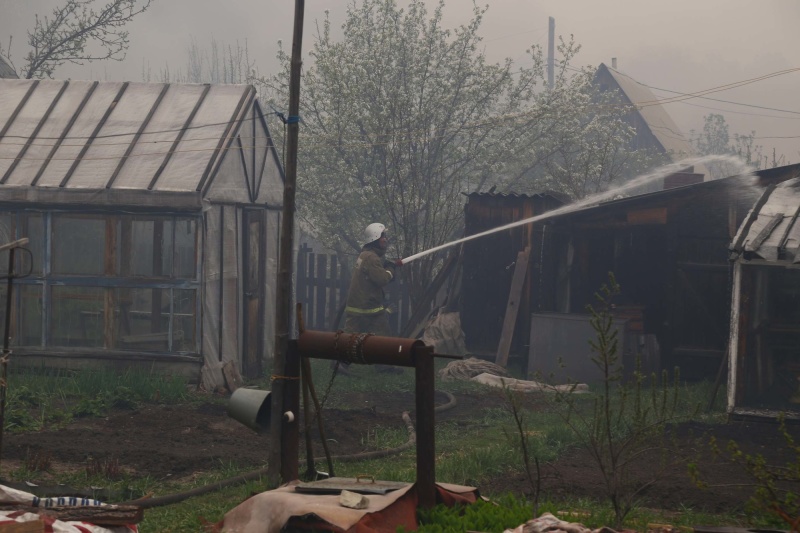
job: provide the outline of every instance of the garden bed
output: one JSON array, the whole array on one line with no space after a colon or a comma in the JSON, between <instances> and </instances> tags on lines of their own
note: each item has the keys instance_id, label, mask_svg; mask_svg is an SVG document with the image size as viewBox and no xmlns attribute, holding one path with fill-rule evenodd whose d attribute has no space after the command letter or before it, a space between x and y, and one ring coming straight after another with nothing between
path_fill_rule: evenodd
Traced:
<instances>
[{"instance_id":1,"label":"garden bed","mask_svg":"<svg viewBox=\"0 0 800 533\"><path fill-rule=\"evenodd\" d=\"M229 418L224 403L217 400L173 405L147 405L131 410L113 410L101 418L76 418L60 428L23 433L6 433L3 446L2 469L5 478L10 472L26 475L27 481L47 485L66 472L90 470L113 477L148 478L154 481L190 481L203 474L228 469L256 469L264 466L268 453L268 440ZM788 451L775 423L739 422L717 425L692 422L679 425L675 434L676 451L696 463L712 489L699 489L690 480L685 463L676 464L658 473L653 483L643 494L642 505L665 510L691 509L727 513L741 509L752 488L740 485L750 482L742 468L721 461L714 457L707 443L712 434L722 445L734 438L746 452L760 453L772 464L782 464L795 459ZM347 405L348 409L328 409L325 414L326 430L332 454L339 455L356 453L374 448L378 442L370 437L376 427L406 430L400 413L413 410L414 400L411 392L340 392L336 405ZM605 493L594 462L586 451L573 447L560 458L543 466L542 497L554 499L587 497L603 501ZM505 404L502 395L490 392L472 393L456 393L457 406L437 415L437 422L465 431L475 431L488 424L481 414L485 409L500 408ZM532 491L518 464L508 464L505 472L478 479L478 487L483 495L498 496L510 492L524 497ZM660 468L661 456L651 454L642 456L630 469L632 479L648 480ZM531 395L528 408L536 409L538 398ZM437 392L437 403L446 403L446 396ZM322 448L316 445L317 458L322 457Z\"/></svg>"}]
</instances>

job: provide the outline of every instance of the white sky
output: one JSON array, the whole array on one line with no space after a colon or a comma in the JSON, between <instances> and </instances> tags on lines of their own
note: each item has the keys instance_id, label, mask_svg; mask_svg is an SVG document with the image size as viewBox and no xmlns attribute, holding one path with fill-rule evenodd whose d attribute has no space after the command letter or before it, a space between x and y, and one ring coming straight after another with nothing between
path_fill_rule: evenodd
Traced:
<instances>
[{"instance_id":1,"label":"white sky","mask_svg":"<svg viewBox=\"0 0 800 533\"><path fill-rule=\"evenodd\" d=\"M546 47L549 15L556 19L556 35L572 36L583 46L575 65L611 64L611 57L616 57L620 71L649 86L689 93L766 75L777 71L800 67L800 31L800 1L796 0L620 0L492 0L481 30L488 58L497 62L506 57L523 61L525 49L533 43ZM187 48L193 36L202 47L213 38L227 45L245 41L262 74L270 72L275 66L274 58L279 38L289 48L292 38L293 1L285 0L155 0L150 9L129 26L131 45L125 63L104 62L82 67L65 66L56 74L77 79L125 79L140 82L144 64L156 73L168 64L171 70L185 67ZM747 133L755 129L758 141L770 154L773 146L791 162L800 162L800 71L709 95L717 99L795 112L791 114L698 99L666 105L666 110L686 134L702 128L703 116L712 112L724 114L732 132ZM33 13L47 14L59 0L0 0L0 40L6 48L9 35L15 36L11 55L20 65L26 39L25 30L33 25ZM306 0L304 52L309 50L316 22L329 10L336 27L342 22L347 0ZM471 15L471 0L447 0L445 9L447 26L465 23ZM673 94L655 90L656 95L664 98Z\"/></svg>"}]
</instances>

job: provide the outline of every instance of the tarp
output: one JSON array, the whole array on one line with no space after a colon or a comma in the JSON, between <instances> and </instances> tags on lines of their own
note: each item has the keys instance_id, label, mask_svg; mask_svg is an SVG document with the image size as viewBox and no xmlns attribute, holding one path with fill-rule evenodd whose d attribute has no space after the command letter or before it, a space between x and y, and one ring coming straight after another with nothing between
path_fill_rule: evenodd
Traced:
<instances>
[{"instance_id":1,"label":"tarp","mask_svg":"<svg viewBox=\"0 0 800 533\"><path fill-rule=\"evenodd\" d=\"M220 531L231 533L279 533L284 527L360 533L377 532L394 533L400 525L407 530L417 530L416 509L418 500L414 484L409 484L405 487L384 495L368 495L369 505L366 509L357 510L344 507L339 504L339 495L320 495L295 492L293 483L274 490L263 492L250 498L227 513L218 527ZM474 503L478 497L477 488L441 483L437 483L437 502L449 505Z\"/></svg>"}]
</instances>

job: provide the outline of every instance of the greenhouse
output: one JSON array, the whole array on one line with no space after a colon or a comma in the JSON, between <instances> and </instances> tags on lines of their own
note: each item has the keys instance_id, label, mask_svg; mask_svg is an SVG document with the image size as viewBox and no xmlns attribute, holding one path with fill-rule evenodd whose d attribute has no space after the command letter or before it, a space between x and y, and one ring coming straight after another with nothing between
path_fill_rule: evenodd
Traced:
<instances>
[{"instance_id":1,"label":"greenhouse","mask_svg":"<svg viewBox=\"0 0 800 533\"><path fill-rule=\"evenodd\" d=\"M30 274L13 282L10 337L17 364L70 368L90 362L125 367L137 364L197 380L210 390L225 385L225 366L249 376L260 376L272 352L274 286L284 174L252 85L195 85L72 81L0 80L0 244L27 236L30 254L18 252L17 271ZM7 265L8 255L1 255L0 264Z\"/></svg>"}]
</instances>

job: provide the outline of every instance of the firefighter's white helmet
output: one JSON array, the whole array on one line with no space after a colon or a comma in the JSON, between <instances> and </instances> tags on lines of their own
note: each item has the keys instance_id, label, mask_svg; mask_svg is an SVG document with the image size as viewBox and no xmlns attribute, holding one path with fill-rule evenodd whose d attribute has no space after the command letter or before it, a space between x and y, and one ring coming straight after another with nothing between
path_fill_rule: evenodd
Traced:
<instances>
[{"instance_id":1,"label":"firefighter's white helmet","mask_svg":"<svg viewBox=\"0 0 800 533\"><path fill-rule=\"evenodd\" d=\"M386 228L383 224L377 223L372 223L366 227L364 234L364 244L368 244L373 242L379 239L386 230Z\"/></svg>"}]
</instances>

